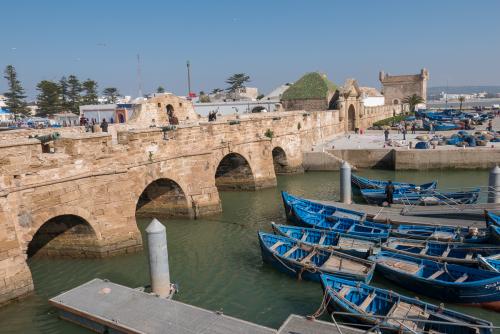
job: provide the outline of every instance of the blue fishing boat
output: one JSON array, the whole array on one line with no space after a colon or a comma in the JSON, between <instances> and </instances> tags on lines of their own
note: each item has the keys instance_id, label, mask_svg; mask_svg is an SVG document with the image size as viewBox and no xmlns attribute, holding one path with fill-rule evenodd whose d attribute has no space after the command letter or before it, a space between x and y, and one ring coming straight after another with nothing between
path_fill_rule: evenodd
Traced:
<instances>
[{"instance_id":1,"label":"blue fishing boat","mask_svg":"<svg viewBox=\"0 0 500 334\"><path fill-rule=\"evenodd\" d=\"M498 215L496 215L486 210L485 211L485 217L487 225L495 224L496 225L500 226L500 216Z\"/></svg>"},{"instance_id":2,"label":"blue fishing boat","mask_svg":"<svg viewBox=\"0 0 500 334\"><path fill-rule=\"evenodd\" d=\"M285 236L292 239L296 242L305 244L316 248L330 251L333 250L337 251L361 258L367 258L372 252L375 247L380 247L381 241L380 239L376 238L365 237L323 230L286 225L281 225L272 223L273 230L276 234Z\"/></svg>"},{"instance_id":3,"label":"blue fishing boat","mask_svg":"<svg viewBox=\"0 0 500 334\"><path fill-rule=\"evenodd\" d=\"M416 292L425 295L447 302L465 304L470 304L474 306L479 306L500 312L500 273L453 264L443 263L385 251L381 252L368 258L376 262L376 270L386 278L399 285Z\"/></svg>"},{"instance_id":4,"label":"blue fishing boat","mask_svg":"<svg viewBox=\"0 0 500 334\"><path fill-rule=\"evenodd\" d=\"M326 297L328 311L335 316L335 312L341 313L341 317L354 324L358 324L365 329L375 327L380 328L383 333L413 334L434 333L459 334L487 334L494 333L490 322L445 308L442 305L438 306L396 293L389 290L373 287L367 284L352 281L329 275L321 275L321 284Z\"/></svg>"},{"instance_id":5,"label":"blue fishing boat","mask_svg":"<svg viewBox=\"0 0 500 334\"><path fill-rule=\"evenodd\" d=\"M333 274L348 279L366 282L370 282L375 269L375 265L373 261L362 259L339 252L322 250L299 243L287 237L267 233L259 232L259 239L263 261L270 264L280 271L300 279L315 281L320 281L320 275L323 273Z\"/></svg>"},{"instance_id":6,"label":"blue fishing boat","mask_svg":"<svg viewBox=\"0 0 500 334\"><path fill-rule=\"evenodd\" d=\"M440 192L433 190L422 192L414 189L409 188L396 190L393 194L393 204L422 205L426 206L431 205L446 205L473 204L478 200L480 189L476 189L468 191L448 192ZM380 205L387 200L387 197L384 189L362 189L361 194L367 203Z\"/></svg>"},{"instance_id":7,"label":"blue fishing boat","mask_svg":"<svg viewBox=\"0 0 500 334\"><path fill-rule=\"evenodd\" d=\"M348 218L355 220L364 220L366 216L365 213L347 209L342 208L331 205L327 205L315 202L291 195L283 191L281 192L287 219L293 222L296 222L296 218L293 214L292 206L296 205L300 205L308 210L308 211L315 212L329 216Z\"/></svg>"},{"instance_id":8,"label":"blue fishing boat","mask_svg":"<svg viewBox=\"0 0 500 334\"><path fill-rule=\"evenodd\" d=\"M419 258L429 259L434 261L473 266L479 265L478 255L485 257L498 254L500 253L500 246L490 245L476 244L453 242L448 243L444 242L420 240L396 238L389 238L386 242L381 245L381 249Z\"/></svg>"},{"instance_id":9,"label":"blue fishing boat","mask_svg":"<svg viewBox=\"0 0 500 334\"><path fill-rule=\"evenodd\" d=\"M495 272L500 273L500 254L496 254L496 255L485 257L478 255L478 260L481 267L488 270Z\"/></svg>"},{"instance_id":10,"label":"blue fishing boat","mask_svg":"<svg viewBox=\"0 0 500 334\"><path fill-rule=\"evenodd\" d=\"M385 189L388 183L388 181L369 179L355 174L351 174L351 183L355 186L360 189ZM424 191L428 190L435 189L437 185L436 181L426 183L419 185L411 183L393 182L392 183L395 189L400 189L407 188L420 189L420 191Z\"/></svg>"},{"instance_id":11,"label":"blue fishing boat","mask_svg":"<svg viewBox=\"0 0 500 334\"><path fill-rule=\"evenodd\" d=\"M495 244L500 244L500 216L494 214L485 210L485 213L486 223L489 228L490 232L490 241Z\"/></svg>"},{"instance_id":12,"label":"blue fishing boat","mask_svg":"<svg viewBox=\"0 0 500 334\"><path fill-rule=\"evenodd\" d=\"M387 239L389 233L390 225L371 222L369 221L359 221L346 218L342 218L331 216L309 211L300 205L294 205L292 208L295 219L297 224L307 227L326 230L354 235L376 238L379 238L383 240Z\"/></svg>"},{"instance_id":13,"label":"blue fishing boat","mask_svg":"<svg viewBox=\"0 0 500 334\"><path fill-rule=\"evenodd\" d=\"M485 243L489 241L490 235L487 229L480 229L473 227L469 228L453 226L429 225L405 225L403 224L394 229L391 229L390 234L395 237L425 240L431 240L449 242L480 243Z\"/></svg>"}]
</instances>

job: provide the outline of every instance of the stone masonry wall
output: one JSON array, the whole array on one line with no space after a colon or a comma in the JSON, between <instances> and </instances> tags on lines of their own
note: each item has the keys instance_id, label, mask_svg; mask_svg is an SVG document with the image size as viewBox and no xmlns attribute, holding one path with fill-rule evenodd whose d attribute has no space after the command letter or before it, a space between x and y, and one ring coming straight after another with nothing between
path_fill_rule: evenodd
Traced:
<instances>
[{"instance_id":1,"label":"stone masonry wall","mask_svg":"<svg viewBox=\"0 0 500 334\"><path fill-rule=\"evenodd\" d=\"M339 121L338 111L325 111L309 112L300 111L247 115L231 120L197 124L181 123L175 130L164 132L159 128L130 128L117 132L117 140L113 141L110 134L72 133L64 134L62 139L53 143L55 153L44 153L38 140L19 139L0 142L0 303L25 294L33 289L30 273L25 261L30 242L43 225L53 218L68 215L80 217L94 233L84 233L78 228L50 243L54 251L64 249L76 256L106 256L135 251L141 247L142 241L136 222L136 208L142 194L151 183L160 179L171 180L179 186L186 199L176 198L176 210L186 210L190 216L198 217L219 212L221 208L216 181L217 168L224 157L232 153L240 155L248 164L255 189L274 186L276 182L272 150L279 147L285 153L287 169L299 171L302 167L302 152L311 150L314 145L343 132L343 123ZM83 244L76 243L69 249L74 239L88 240ZM155 209L162 209L162 200L154 203ZM170 209L167 195L163 209Z\"/></svg>"}]
</instances>

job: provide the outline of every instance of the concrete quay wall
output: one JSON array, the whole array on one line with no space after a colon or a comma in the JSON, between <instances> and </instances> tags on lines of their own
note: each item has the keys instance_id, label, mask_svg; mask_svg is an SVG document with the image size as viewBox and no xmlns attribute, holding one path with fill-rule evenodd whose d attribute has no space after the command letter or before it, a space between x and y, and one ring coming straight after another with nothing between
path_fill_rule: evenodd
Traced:
<instances>
[{"instance_id":1,"label":"concrete quay wall","mask_svg":"<svg viewBox=\"0 0 500 334\"><path fill-rule=\"evenodd\" d=\"M330 150L323 152L309 152L304 155L304 168L307 170L339 170L341 161L346 160L353 166L357 168L368 168L398 170L418 170L441 169L489 169L500 163L500 149L496 148L469 148L417 150L418 149L388 149L346 149Z\"/></svg>"},{"instance_id":2,"label":"concrete quay wall","mask_svg":"<svg viewBox=\"0 0 500 334\"><path fill-rule=\"evenodd\" d=\"M417 170L440 169L489 169L500 163L500 149L484 148L458 148L456 149L450 149L442 150L438 149L434 150L395 150L394 170Z\"/></svg>"}]
</instances>

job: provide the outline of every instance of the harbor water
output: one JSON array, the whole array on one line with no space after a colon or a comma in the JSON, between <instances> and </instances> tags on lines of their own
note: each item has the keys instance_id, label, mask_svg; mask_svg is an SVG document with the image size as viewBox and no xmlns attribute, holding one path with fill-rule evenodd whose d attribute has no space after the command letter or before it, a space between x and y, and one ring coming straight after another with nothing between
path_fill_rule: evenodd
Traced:
<instances>
[{"instance_id":1,"label":"harbor water","mask_svg":"<svg viewBox=\"0 0 500 334\"><path fill-rule=\"evenodd\" d=\"M284 212L279 191L284 190L300 196L325 200L339 199L339 174L335 172L315 172L298 175L278 177L278 187L254 192L220 192L224 212L213 217L196 220L178 219L161 220L167 227L171 279L178 284L180 291L175 298L184 302L275 328L279 326L290 313L305 315L314 313L321 303L322 293L320 285L312 282L301 281L285 275L262 263L257 236L259 230L271 231L269 222L285 223ZM63 291L70 289L95 277L106 279L131 287L137 287L149 284L148 255L144 252L104 259L50 259L33 257L29 261L35 285L35 293L20 302L13 303L0 309L0 333L92 333L65 321L58 319L56 311L48 305L47 300ZM487 186L488 171L434 171L422 173L367 170L360 173L364 176L420 183L438 179L438 188L461 187ZM449 304L451 308L500 324L498 313L478 308ZM395 286L376 275L373 283L414 297L415 293ZM144 230L150 220L140 218L138 224L144 236Z\"/></svg>"}]
</instances>

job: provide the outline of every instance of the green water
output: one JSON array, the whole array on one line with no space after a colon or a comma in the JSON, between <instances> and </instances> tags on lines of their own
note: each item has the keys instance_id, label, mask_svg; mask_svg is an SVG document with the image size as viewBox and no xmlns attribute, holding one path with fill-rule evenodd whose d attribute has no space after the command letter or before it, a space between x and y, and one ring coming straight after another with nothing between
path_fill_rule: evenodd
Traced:
<instances>
[{"instance_id":1,"label":"green water","mask_svg":"<svg viewBox=\"0 0 500 334\"><path fill-rule=\"evenodd\" d=\"M257 238L257 230L270 230L269 221L285 222L279 190L285 190L298 195L327 200L337 198L339 173L333 172L317 172L291 176L279 176L278 187L254 192L221 192L223 213L210 218L197 220L166 220L172 280L179 284L180 292L175 299L212 310L222 310L226 314L271 327L278 327L290 313L306 315L314 313L321 302L322 292L319 284L295 280L262 263ZM73 260L31 259L30 264L35 286L35 293L22 301L0 309L0 333L91 333L77 326L58 319L55 310L46 303L49 298L96 277L109 279L114 282L133 287L145 286L149 281L146 253L141 252L136 254L99 260ZM437 179L441 187L467 187L487 184L487 172L466 171L402 172L366 170L363 175L377 178L423 182ZM449 305L454 308L500 324L499 314L482 309ZM397 291L405 291L376 276L373 284L388 287ZM142 232L147 225L148 219L142 219L137 222ZM410 296L415 293L406 291Z\"/></svg>"}]
</instances>

